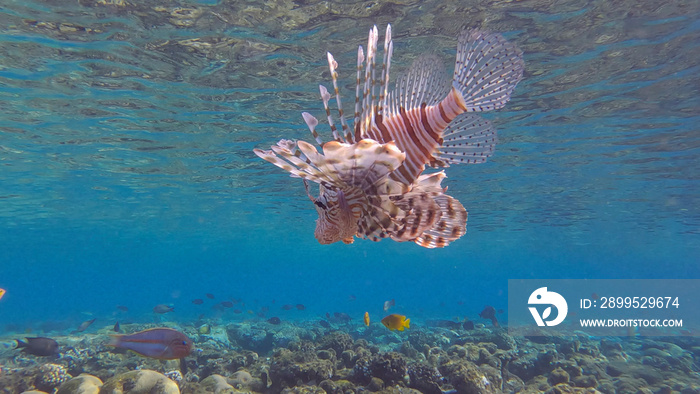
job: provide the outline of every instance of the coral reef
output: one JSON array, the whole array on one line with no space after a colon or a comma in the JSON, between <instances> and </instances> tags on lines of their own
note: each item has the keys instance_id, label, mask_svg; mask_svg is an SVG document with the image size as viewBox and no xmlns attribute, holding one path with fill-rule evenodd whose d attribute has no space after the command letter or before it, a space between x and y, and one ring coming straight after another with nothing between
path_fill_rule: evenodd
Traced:
<instances>
[{"instance_id":1,"label":"coral reef","mask_svg":"<svg viewBox=\"0 0 700 394\"><path fill-rule=\"evenodd\" d=\"M66 367L57 364L50 363L39 366L37 373L37 376L35 384L37 389L42 391L51 392L65 382L69 380L72 376L68 374Z\"/></svg>"},{"instance_id":2,"label":"coral reef","mask_svg":"<svg viewBox=\"0 0 700 394\"><path fill-rule=\"evenodd\" d=\"M165 394L180 394L178 385L173 381L169 379L164 375L155 371L147 370L136 370L117 375L104 382L99 393L116 393L133 394L142 393Z\"/></svg>"},{"instance_id":3,"label":"coral reef","mask_svg":"<svg viewBox=\"0 0 700 394\"><path fill-rule=\"evenodd\" d=\"M61 338L62 352L53 360L25 354L4 354L0 360L0 393L44 392L92 394L118 392L132 393L145 388L155 393L209 394L214 393L355 393L359 392L439 394L447 392L462 393L534 392L557 393L700 393L700 343L692 338L645 338L598 339L583 335L572 337L542 338L510 337L504 329L479 326L472 329L435 327L415 328L400 335L376 328L355 327L346 322L346 330L320 329L316 321L295 324L285 321L276 326L261 320L227 325L207 323L206 333L200 333L201 323L180 328L195 339L197 350L186 358L184 369L179 360L159 361L104 347L107 332ZM136 331L149 327L142 325L123 326L127 330Z\"/></svg>"},{"instance_id":4,"label":"coral reef","mask_svg":"<svg viewBox=\"0 0 700 394\"><path fill-rule=\"evenodd\" d=\"M279 349L273 354L269 373L274 388L294 387L300 383L319 382L333 377L335 370L335 366L333 360L319 358L312 344L303 344L293 351L288 349Z\"/></svg>"},{"instance_id":5,"label":"coral reef","mask_svg":"<svg viewBox=\"0 0 700 394\"><path fill-rule=\"evenodd\" d=\"M98 394L103 384L101 380L94 376L86 374L82 374L67 381L61 385L56 394Z\"/></svg>"},{"instance_id":6,"label":"coral reef","mask_svg":"<svg viewBox=\"0 0 700 394\"><path fill-rule=\"evenodd\" d=\"M213 374L202 380L199 386L207 392L217 394L226 394L233 393L235 390L233 386L228 383L226 378L222 376L217 374Z\"/></svg>"}]
</instances>

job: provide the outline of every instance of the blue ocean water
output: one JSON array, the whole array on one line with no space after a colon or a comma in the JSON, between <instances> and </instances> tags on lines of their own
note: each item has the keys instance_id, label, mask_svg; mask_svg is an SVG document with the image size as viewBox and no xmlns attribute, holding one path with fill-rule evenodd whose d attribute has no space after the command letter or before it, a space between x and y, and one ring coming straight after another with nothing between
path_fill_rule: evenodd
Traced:
<instances>
[{"instance_id":1,"label":"blue ocean water","mask_svg":"<svg viewBox=\"0 0 700 394\"><path fill-rule=\"evenodd\" d=\"M700 278L700 122L699 67L700 9L696 1L658 5L652 2L549 2L529 1L465 5L410 1L399 3L272 2L261 4L229 2L168 3L85 0L78 2L5 2L0 11L0 286L8 291L0 301L0 332L46 332L71 329L92 316L101 327L123 320L153 322L155 304L172 304L176 310L167 319L186 323L201 314L219 315L210 305L232 297L244 301L244 313L223 312L223 321L240 321L268 306L270 315L289 320L311 320L337 311L360 319L364 311L381 316L384 300L396 299L395 311L415 319L477 317L485 304L506 309L508 278ZM524 51L526 73L506 108L485 115L499 130L496 154L484 164L449 167L444 183L469 211L467 235L444 249L425 249L411 243L357 241L353 244L319 245L313 236L316 214L300 182L254 156L252 148L267 148L281 138L312 140L299 114L304 110L323 117L317 85L330 83L324 53L331 50L338 61L347 104L351 102L357 46L365 43L368 28L389 23L394 29L394 76L427 50L437 53L451 71L458 33L465 25L501 32ZM305 311L280 309L283 304L305 304ZM206 299L203 305L191 304L196 297Z\"/></svg>"}]
</instances>

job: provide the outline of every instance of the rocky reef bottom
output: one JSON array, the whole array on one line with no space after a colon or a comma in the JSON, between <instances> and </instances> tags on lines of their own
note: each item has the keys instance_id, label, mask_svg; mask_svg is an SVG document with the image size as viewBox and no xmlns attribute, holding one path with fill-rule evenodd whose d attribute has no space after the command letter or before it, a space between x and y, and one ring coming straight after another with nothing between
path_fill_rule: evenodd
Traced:
<instances>
[{"instance_id":1,"label":"rocky reef bottom","mask_svg":"<svg viewBox=\"0 0 700 394\"><path fill-rule=\"evenodd\" d=\"M477 327L472 329L431 327L414 327L403 332L389 331L381 325L362 326L342 325L325 327L313 322L284 322L277 324L261 321L225 324L201 323L194 325L161 324L180 330L194 340L196 347L181 366L180 360L160 361L105 347L111 330L105 327L96 333L67 336L52 336L61 345L57 356L40 357L27 354L17 349L9 349L0 354L0 393L193 393L418 393L438 394L443 393L663 393L700 394L700 340L694 337L632 338L575 336L571 337L511 337L504 328ZM123 332L134 332L155 326L146 324L122 325Z\"/></svg>"}]
</instances>

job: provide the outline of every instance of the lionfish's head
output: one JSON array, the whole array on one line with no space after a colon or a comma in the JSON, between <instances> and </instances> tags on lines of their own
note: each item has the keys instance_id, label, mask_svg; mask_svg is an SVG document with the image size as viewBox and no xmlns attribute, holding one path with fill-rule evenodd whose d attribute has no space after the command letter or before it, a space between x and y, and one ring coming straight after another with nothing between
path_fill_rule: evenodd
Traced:
<instances>
[{"instance_id":1,"label":"lionfish's head","mask_svg":"<svg viewBox=\"0 0 700 394\"><path fill-rule=\"evenodd\" d=\"M341 241L347 244L354 242L353 236L357 233L357 220L354 216L345 198L345 195L341 189L334 190L325 188L321 184L320 189L319 197L315 198L308 191L308 186L305 182L307 186L307 193L309 197L314 204L319 217L316 222L315 237L320 244L329 244Z\"/></svg>"}]
</instances>

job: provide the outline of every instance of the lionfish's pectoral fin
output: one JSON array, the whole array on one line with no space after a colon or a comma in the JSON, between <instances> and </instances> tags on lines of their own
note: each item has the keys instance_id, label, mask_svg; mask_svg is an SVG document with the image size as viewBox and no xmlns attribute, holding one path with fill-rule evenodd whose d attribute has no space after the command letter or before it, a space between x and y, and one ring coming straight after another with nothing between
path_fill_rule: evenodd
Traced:
<instances>
[{"instance_id":1,"label":"lionfish's pectoral fin","mask_svg":"<svg viewBox=\"0 0 700 394\"><path fill-rule=\"evenodd\" d=\"M445 194L446 188L442 188L441 181L447 176L441 171L436 173L420 176L411 191L403 195L391 197L396 206L407 213L396 230L391 233L391 238L397 241L412 241L421 246L428 248L441 248L464 235L466 231L467 211L459 201L450 196Z\"/></svg>"},{"instance_id":2,"label":"lionfish's pectoral fin","mask_svg":"<svg viewBox=\"0 0 700 394\"><path fill-rule=\"evenodd\" d=\"M441 248L458 239L466 233L466 225L468 213L461 203L457 199L445 194L441 194L433 199L440 206L441 214L440 219L429 229L425 231L413 241L418 245L428 248Z\"/></svg>"},{"instance_id":3,"label":"lionfish's pectoral fin","mask_svg":"<svg viewBox=\"0 0 700 394\"><path fill-rule=\"evenodd\" d=\"M470 113L463 113L453 120L444 131L442 143L437 152L432 158L436 164L442 167L451 164L467 163L468 164L486 162L487 158L493 155L497 142L497 133L495 127L487 120L477 115Z\"/></svg>"}]
</instances>

